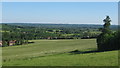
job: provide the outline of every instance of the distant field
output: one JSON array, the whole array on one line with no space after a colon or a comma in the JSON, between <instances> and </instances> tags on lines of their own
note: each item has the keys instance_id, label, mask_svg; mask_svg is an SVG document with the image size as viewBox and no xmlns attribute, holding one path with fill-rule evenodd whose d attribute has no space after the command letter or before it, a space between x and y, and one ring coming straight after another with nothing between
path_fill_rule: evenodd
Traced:
<instances>
[{"instance_id":1,"label":"distant field","mask_svg":"<svg viewBox=\"0 0 120 68\"><path fill-rule=\"evenodd\" d=\"M96 45L96 40L94 39L74 39L70 40L30 40L35 42L36 43L32 43L27 45L14 46L8 47L3 47L3 65L5 66L9 65L13 66L35 66L33 65L38 66L87 66L92 65L98 66L96 65L109 66L113 66L117 65L117 51L104 52L98 53L79 54L74 54L68 53L68 52L76 50L83 51L95 50L97 48Z\"/></svg>"},{"instance_id":2,"label":"distant field","mask_svg":"<svg viewBox=\"0 0 120 68\"><path fill-rule=\"evenodd\" d=\"M87 39L83 39L78 40L33 40L31 41L36 42L31 44L25 45L14 46L8 47L4 47L2 48L3 52L3 60L10 60L26 58L31 57L42 56L50 54L58 53L62 53L72 51L77 49L80 50L91 48L96 48L96 40L94 39L89 39L91 40Z\"/></svg>"}]
</instances>

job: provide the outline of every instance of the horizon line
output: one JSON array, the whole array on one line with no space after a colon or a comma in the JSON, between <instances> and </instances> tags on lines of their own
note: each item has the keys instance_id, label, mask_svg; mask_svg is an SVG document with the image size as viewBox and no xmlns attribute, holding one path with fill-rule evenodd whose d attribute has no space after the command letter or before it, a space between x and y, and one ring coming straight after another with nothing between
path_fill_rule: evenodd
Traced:
<instances>
[{"instance_id":1,"label":"horizon line","mask_svg":"<svg viewBox=\"0 0 120 68\"><path fill-rule=\"evenodd\" d=\"M104 25L102 24L92 24L88 23L90 24L86 24L84 23L85 24L81 23L38 23L30 22L31 23L26 22L28 23L22 22L17 23L13 22L15 23L10 22L6 22L2 23L0 21L0 24L21 24L19 23L24 24L74 24L87 25ZM110 24L113 25L120 25L118 24Z\"/></svg>"}]
</instances>

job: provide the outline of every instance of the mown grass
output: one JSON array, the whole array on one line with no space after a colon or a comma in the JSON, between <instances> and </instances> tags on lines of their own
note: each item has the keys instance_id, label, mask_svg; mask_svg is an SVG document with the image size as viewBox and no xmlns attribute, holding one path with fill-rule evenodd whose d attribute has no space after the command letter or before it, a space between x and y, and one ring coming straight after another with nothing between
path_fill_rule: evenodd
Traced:
<instances>
[{"instance_id":1,"label":"mown grass","mask_svg":"<svg viewBox=\"0 0 120 68\"><path fill-rule=\"evenodd\" d=\"M118 59L117 61L118 57L117 59L118 54L117 56L118 51L111 51L107 52L96 53L80 54L69 54L71 53L60 54L48 56L43 57L31 58L24 60L17 60L6 62L3 63L4 66L118 66L118 61L117 63Z\"/></svg>"},{"instance_id":2,"label":"mown grass","mask_svg":"<svg viewBox=\"0 0 120 68\"><path fill-rule=\"evenodd\" d=\"M76 50L83 51L88 51L95 50L97 48L96 44L96 40L94 39L75 39L77 40L73 39L74 40L70 39L72 40L32 40L32 41L36 42L31 44L25 45L15 46L7 47L3 47L3 66L117 66L118 64L117 59L118 61L118 51L114 51L102 52L94 53L78 54L73 54L68 52Z\"/></svg>"},{"instance_id":3,"label":"mown grass","mask_svg":"<svg viewBox=\"0 0 120 68\"><path fill-rule=\"evenodd\" d=\"M2 48L3 56L3 60L7 61L7 60L22 59L28 58L31 57L43 56L48 55L54 54L67 52L72 51L77 49L80 50L88 49L92 48L96 48L96 42L95 44L96 40L94 39L87 39L81 40L82 39L78 40L31 40L35 42L36 43L26 45L12 46L8 47L4 47Z\"/></svg>"}]
</instances>

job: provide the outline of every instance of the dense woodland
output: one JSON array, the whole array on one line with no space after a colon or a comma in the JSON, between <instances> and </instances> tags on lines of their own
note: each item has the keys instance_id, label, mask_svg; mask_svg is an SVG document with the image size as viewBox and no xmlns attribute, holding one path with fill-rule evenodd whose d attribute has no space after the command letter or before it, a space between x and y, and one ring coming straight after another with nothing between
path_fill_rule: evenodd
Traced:
<instances>
[{"instance_id":1,"label":"dense woodland","mask_svg":"<svg viewBox=\"0 0 120 68\"><path fill-rule=\"evenodd\" d=\"M0 24L0 25L2 28L0 32L1 32L0 34L2 34L3 47L5 46L9 46L9 41L14 40L16 40L14 45L20 45L24 44L29 43L28 40L46 39L80 39L93 38L97 38L97 36L101 34L100 28L101 30L102 26L103 25L96 25L86 24L88 25L82 24L34 24L30 23L32 24L28 23L30 24L26 23L4 23ZM117 28L117 26L115 25L113 25L109 28L114 32L116 32Z\"/></svg>"}]
</instances>

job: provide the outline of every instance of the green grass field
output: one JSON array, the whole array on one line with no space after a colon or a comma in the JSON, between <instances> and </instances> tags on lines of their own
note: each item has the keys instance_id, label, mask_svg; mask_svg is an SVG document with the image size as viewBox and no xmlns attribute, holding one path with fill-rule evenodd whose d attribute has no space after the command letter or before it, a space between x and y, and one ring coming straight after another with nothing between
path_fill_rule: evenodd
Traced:
<instances>
[{"instance_id":1,"label":"green grass field","mask_svg":"<svg viewBox=\"0 0 120 68\"><path fill-rule=\"evenodd\" d=\"M97 46L96 45L96 40L94 39L81 39L77 40L73 39L75 40L31 40L35 42L36 43L32 43L27 45L14 46L8 47L3 47L3 66L117 66L118 64L118 51L114 51L102 52L94 53L78 54L73 54L68 52L76 50L83 51L87 51L96 50Z\"/></svg>"}]
</instances>

